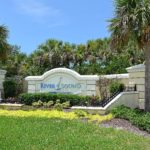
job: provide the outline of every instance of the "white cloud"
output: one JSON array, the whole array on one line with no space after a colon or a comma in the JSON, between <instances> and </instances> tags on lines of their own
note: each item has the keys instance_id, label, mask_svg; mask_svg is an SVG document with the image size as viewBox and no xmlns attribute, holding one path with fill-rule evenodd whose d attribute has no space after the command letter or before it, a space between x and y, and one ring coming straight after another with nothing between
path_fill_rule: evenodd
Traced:
<instances>
[{"instance_id":1,"label":"white cloud","mask_svg":"<svg viewBox=\"0 0 150 150\"><path fill-rule=\"evenodd\" d=\"M66 20L66 14L65 16L61 10L56 8L52 6L48 3L50 1L42 0L13 0L14 4L15 8L14 6L15 11L20 14L23 15L27 16L28 18L33 20L35 22L42 25L43 24L47 26L49 28L53 28L66 25L66 23L68 24L67 18Z\"/></svg>"},{"instance_id":2,"label":"white cloud","mask_svg":"<svg viewBox=\"0 0 150 150\"><path fill-rule=\"evenodd\" d=\"M56 18L61 16L62 14L60 10L45 4L45 3L38 0L15 0L15 4L18 11L22 14L28 15L32 17L37 18L49 17L53 18L57 17Z\"/></svg>"}]
</instances>

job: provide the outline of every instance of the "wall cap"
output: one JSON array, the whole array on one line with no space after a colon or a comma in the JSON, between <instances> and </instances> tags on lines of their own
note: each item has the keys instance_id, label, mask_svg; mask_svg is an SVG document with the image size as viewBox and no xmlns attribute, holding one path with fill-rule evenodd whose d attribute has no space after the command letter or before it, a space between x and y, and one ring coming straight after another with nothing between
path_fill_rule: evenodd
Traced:
<instances>
[{"instance_id":1,"label":"wall cap","mask_svg":"<svg viewBox=\"0 0 150 150\"><path fill-rule=\"evenodd\" d=\"M145 70L145 65L143 64L138 64L140 65L136 65L125 69L130 73L131 72L144 72Z\"/></svg>"},{"instance_id":2,"label":"wall cap","mask_svg":"<svg viewBox=\"0 0 150 150\"><path fill-rule=\"evenodd\" d=\"M39 76L29 76L24 79L27 81L41 81L45 79L47 77L56 73L65 73L69 74L79 80L85 80L98 81L100 77L110 79L127 79L129 78L129 74L128 73L124 74L116 74L104 75L98 76L100 75L81 75L75 71L70 69L64 68L57 68L50 70L44 73L43 75Z\"/></svg>"},{"instance_id":3,"label":"wall cap","mask_svg":"<svg viewBox=\"0 0 150 150\"><path fill-rule=\"evenodd\" d=\"M52 75L56 73L64 73L69 74L74 77L78 80L99 80L99 76L95 75L81 75L75 71L70 69L64 68L57 68L50 70L44 73L43 75L39 76L29 76L24 79L27 81L39 81L37 80L41 81L48 77L48 76Z\"/></svg>"},{"instance_id":4,"label":"wall cap","mask_svg":"<svg viewBox=\"0 0 150 150\"><path fill-rule=\"evenodd\" d=\"M103 78L113 79L117 78L115 79L124 79L129 78L129 74L128 73L126 74L115 74L105 75L99 76Z\"/></svg>"}]
</instances>

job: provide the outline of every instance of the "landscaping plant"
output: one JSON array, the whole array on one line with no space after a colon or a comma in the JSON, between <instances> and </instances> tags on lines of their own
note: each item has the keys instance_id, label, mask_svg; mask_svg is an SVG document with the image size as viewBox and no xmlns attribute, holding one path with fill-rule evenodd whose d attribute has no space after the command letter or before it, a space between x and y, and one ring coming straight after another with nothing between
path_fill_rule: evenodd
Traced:
<instances>
[{"instance_id":1,"label":"landscaping plant","mask_svg":"<svg viewBox=\"0 0 150 150\"><path fill-rule=\"evenodd\" d=\"M39 100L39 99L43 102L48 102L50 100L54 102L55 103L57 102L55 101L59 99L61 104L62 103L69 101L71 106L74 105L87 105L85 104L91 100L91 97L89 96L84 96L69 94L60 94L44 93L23 93L25 94L21 94L19 97L19 101L22 103L27 104L25 105L30 105L34 102L40 101Z\"/></svg>"},{"instance_id":2,"label":"landscaping plant","mask_svg":"<svg viewBox=\"0 0 150 150\"><path fill-rule=\"evenodd\" d=\"M114 116L114 117L119 118L125 119L128 120L134 125L140 128L140 129L148 131L150 134L150 113L148 112L143 112L142 110L136 109L132 109L124 106L120 106L118 107L113 109L111 112Z\"/></svg>"}]
</instances>

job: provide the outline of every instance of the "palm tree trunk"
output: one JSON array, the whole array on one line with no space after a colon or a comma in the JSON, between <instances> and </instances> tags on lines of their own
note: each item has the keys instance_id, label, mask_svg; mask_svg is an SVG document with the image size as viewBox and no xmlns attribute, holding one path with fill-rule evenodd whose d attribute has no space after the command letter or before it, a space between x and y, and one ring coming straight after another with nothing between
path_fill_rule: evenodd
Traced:
<instances>
[{"instance_id":1,"label":"palm tree trunk","mask_svg":"<svg viewBox=\"0 0 150 150\"><path fill-rule=\"evenodd\" d=\"M147 43L145 46L145 111L150 112L150 43Z\"/></svg>"}]
</instances>

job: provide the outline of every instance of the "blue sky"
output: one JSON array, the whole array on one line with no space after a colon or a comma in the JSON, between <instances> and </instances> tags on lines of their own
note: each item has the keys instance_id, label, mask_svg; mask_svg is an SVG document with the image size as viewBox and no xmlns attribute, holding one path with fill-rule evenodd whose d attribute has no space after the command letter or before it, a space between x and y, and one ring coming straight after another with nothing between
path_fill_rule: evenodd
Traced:
<instances>
[{"instance_id":1,"label":"blue sky","mask_svg":"<svg viewBox=\"0 0 150 150\"><path fill-rule=\"evenodd\" d=\"M21 50L29 54L37 48L40 44L44 42L48 39L55 39L62 40L67 42L79 44L80 43L86 43L87 40L107 37L109 36L108 27L107 29L108 24L107 20L113 17L113 0L1 0L0 11L0 24L5 24L8 28L10 32L9 35L9 43L14 44L21 46Z\"/></svg>"}]
</instances>

